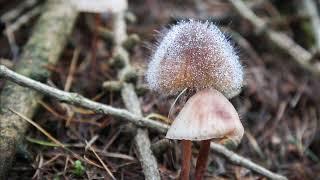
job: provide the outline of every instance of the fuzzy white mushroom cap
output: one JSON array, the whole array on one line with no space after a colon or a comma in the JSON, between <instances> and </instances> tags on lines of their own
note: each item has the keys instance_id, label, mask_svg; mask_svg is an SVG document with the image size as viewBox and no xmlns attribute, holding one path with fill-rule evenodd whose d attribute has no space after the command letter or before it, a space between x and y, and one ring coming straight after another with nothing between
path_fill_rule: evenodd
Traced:
<instances>
[{"instance_id":1,"label":"fuzzy white mushroom cap","mask_svg":"<svg viewBox=\"0 0 320 180\"><path fill-rule=\"evenodd\" d=\"M222 143L231 142L235 145L239 144L241 140L244 133L244 129L237 113L235 109L225 96L218 91L214 89L206 89L197 93L189 99L174 121L166 134L166 138L170 139L189 140L201 140L214 139Z\"/></svg>"},{"instance_id":2,"label":"fuzzy white mushroom cap","mask_svg":"<svg viewBox=\"0 0 320 180\"><path fill-rule=\"evenodd\" d=\"M243 82L243 68L233 47L222 32L213 23L190 20L191 21L182 21L176 25L172 26L163 37L156 49L149 64L146 77L150 88L156 91L167 94L172 94L177 93L186 88L197 90L208 88L214 88L223 93L227 98L231 98L240 92Z\"/></svg>"}]
</instances>

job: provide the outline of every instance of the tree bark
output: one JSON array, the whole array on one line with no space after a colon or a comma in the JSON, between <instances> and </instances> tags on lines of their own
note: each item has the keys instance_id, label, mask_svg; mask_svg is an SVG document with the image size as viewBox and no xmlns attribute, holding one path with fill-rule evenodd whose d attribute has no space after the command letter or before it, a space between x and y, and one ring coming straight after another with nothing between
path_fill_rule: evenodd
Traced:
<instances>
[{"instance_id":1,"label":"tree bark","mask_svg":"<svg viewBox=\"0 0 320 180\"><path fill-rule=\"evenodd\" d=\"M18 62L15 67L15 71L30 78L43 82L50 76L50 72L46 67L48 64L53 65L57 62L75 22L78 13L67 1L59 0L49 0L46 5L43 12L35 26L31 37L23 48L23 52ZM8 110L10 108L30 118L34 115L38 105L36 100L43 97L40 93L28 88L22 87L11 82L7 82L4 87L0 96L0 168L0 179L5 179L14 158L17 146L23 138L28 126L26 122Z\"/></svg>"}]
</instances>

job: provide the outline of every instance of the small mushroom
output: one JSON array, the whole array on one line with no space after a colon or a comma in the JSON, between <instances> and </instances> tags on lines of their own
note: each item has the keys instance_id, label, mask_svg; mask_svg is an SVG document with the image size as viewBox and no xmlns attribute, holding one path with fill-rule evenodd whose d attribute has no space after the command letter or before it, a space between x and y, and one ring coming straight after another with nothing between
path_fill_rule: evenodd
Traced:
<instances>
[{"instance_id":1,"label":"small mushroom","mask_svg":"<svg viewBox=\"0 0 320 180\"><path fill-rule=\"evenodd\" d=\"M197 93L189 99L172 124L165 138L182 140L183 148L183 161L184 167L182 170L182 174L186 174L189 176L188 170L190 166L191 152L191 141L201 141L201 147L200 149L196 167L196 180L201 179L205 170L209 152L210 145L210 141L213 140L223 144L226 142L238 145L244 133L244 129L242 125L236 110L226 97L218 91L214 89L205 89ZM181 177L181 179L188 179L188 177Z\"/></svg>"},{"instance_id":2,"label":"small mushroom","mask_svg":"<svg viewBox=\"0 0 320 180\"><path fill-rule=\"evenodd\" d=\"M182 21L168 29L158 43L149 63L146 78L150 89L154 90L166 95L171 94L176 94L186 89L195 93L187 102L171 126L166 137L170 139L177 139L182 140L182 167L180 179L187 180L189 177L192 141L201 141L201 146L196 167L196 180L201 179L205 170L211 139L223 144L227 143L237 145L240 141L244 131L236 111L227 98L232 98L240 93L243 83L244 72L238 56L230 42L219 29L218 27L208 21L204 22L190 20L188 21Z\"/></svg>"}]
</instances>

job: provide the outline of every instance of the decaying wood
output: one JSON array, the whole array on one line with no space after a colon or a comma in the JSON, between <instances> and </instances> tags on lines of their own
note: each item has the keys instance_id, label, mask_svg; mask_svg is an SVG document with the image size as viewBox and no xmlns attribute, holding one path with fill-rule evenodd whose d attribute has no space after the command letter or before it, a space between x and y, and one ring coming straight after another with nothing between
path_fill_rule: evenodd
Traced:
<instances>
[{"instance_id":1,"label":"decaying wood","mask_svg":"<svg viewBox=\"0 0 320 180\"><path fill-rule=\"evenodd\" d=\"M22 86L31 88L39 92L67 103L80 106L89 109L98 113L109 115L120 118L141 127L145 127L156 130L161 133L164 133L168 130L169 126L165 124L149 119L143 117L132 113L124 109L115 108L110 106L93 101L75 93L69 93L46 85L16 73L10 70L4 66L0 64L0 77L3 77ZM278 179L283 180L288 179L282 175L276 174L257 164L241 156L240 156L221 145L211 142L211 149L216 152L222 155L230 161L236 164L241 165L253 171L271 179Z\"/></svg>"},{"instance_id":2,"label":"decaying wood","mask_svg":"<svg viewBox=\"0 0 320 180\"><path fill-rule=\"evenodd\" d=\"M61 0L52 0L47 3L43 13L37 22L35 26L31 37L23 48L23 52L19 61L15 67L15 71L27 77L43 82L49 77L50 73L45 66L56 63L63 48L67 41L67 38L71 31L77 16L77 12L65 1ZM42 98L42 95L38 92L31 89L19 86L10 82L7 82L3 89L0 98L0 108L1 106L0 122L0 179L5 179L6 175L15 155L17 145L21 142L23 136L27 128L27 123L8 110L10 108L28 117L32 117L36 110L37 106L37 99Z\"/></svg>"}]
</instances>

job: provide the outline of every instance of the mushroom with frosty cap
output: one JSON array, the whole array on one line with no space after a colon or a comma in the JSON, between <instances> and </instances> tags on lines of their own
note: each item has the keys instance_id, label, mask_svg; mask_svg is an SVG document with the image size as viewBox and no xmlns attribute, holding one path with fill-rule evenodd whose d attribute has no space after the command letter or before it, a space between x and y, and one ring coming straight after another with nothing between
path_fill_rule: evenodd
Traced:
<instances>
[{"instance_id":1,"label":"mushroom with frosty cap","mask_svg":"<svg viewBox=\"0 0 320 180\"><path fill-rule=\"evenodd\" d=\"M218 140L222 143L227 142L239 143L243 134L243 128L236 111L227 98L231 98L237 95L241 90L243 83L243 68L234 49L228 40L214 23L189 20L191 21L182 21L171 27L159 42L155 50L148 67L147 74L147 81L150 88L164 94L175 94L187 89L197 93L189 99L171 126L166 137L170 139L181 139L183 148L181 179L189 179L192 140L200 140L202 142L196 167L196 178L201 180L205 168L209 151L210 139Z\"/></svg>"}]
</instances>

